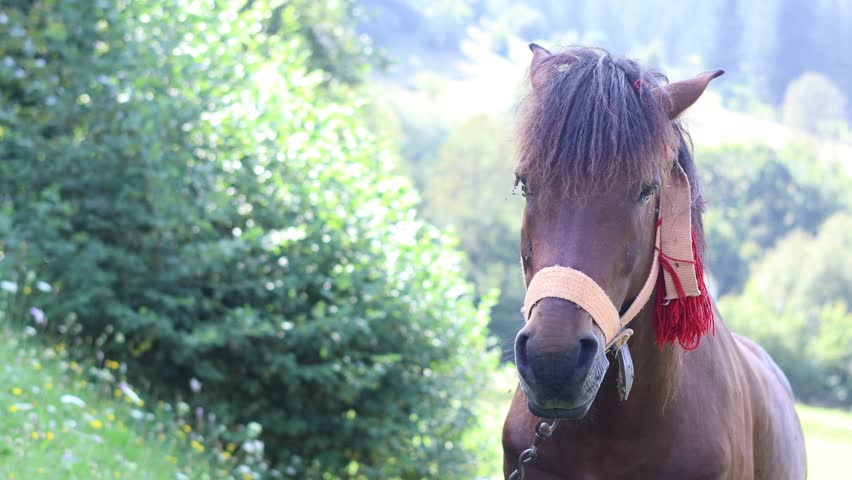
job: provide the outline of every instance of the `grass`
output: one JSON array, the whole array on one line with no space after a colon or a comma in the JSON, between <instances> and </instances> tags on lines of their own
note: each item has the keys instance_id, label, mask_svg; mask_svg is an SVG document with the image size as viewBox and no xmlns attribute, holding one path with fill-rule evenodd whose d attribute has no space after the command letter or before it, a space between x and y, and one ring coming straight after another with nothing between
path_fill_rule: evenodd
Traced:
<instances>
[{"instance_id":1,"label":"grass","mask_svg":"<svg viewBox=\"0 0 852 480\"><path fill-rule=\"evenodd\" d=\"M852 412L820 408L803 405L798 405L797 409L805 434L808 462L808 478L812 480L843 478L852 471Z\"/></svg>"},{"instance_id":2,"label":"grass","mask_svg":"<svg viewBox=\"0 0 852 480\"><path fill-rule=\"evenodd\" d=\"M237 448L233 444L215 452L205 445L203 436L172 413L167 405L160 404L150 412L129 386L119 382L121 364L107 360L103 369L87 368L70 360L63 344L46 347L0 326L0 333L5 339L0 345L0 479L35 479L42 478L83 479L206 479L225 478L246 479L255 478L253 473L237 474L231 453Z\"/></svg>"}]
</instances>

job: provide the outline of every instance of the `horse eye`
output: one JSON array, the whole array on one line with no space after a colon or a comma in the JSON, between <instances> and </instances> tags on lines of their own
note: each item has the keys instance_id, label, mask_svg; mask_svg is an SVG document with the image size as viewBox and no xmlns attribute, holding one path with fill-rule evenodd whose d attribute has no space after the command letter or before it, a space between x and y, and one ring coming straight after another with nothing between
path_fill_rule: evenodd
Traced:
<instances>
[{"instance_id":1,"label":"horse eye","mask_svg":"<svg viewBox=\"0 0 852 480\"><path fill-rule=\"evenodd\" d=\"M530 194L527 184L526 186L525 178L520 176L516 175L515 180L512 191L513 196L519 194L524 197L526 197Z\"/></svg>"},{"instance_id":2,"label":"horse eye","mask_svg":"<svg viewBox=\"0 0 852 480\"><path fill-rule=\"evenodd\" d=\"M649 202L651 198L657 190L659 186L658 182L653 182L653 183L645 185L639 195L638 201L641 205L645 205Z\"/></svg>"}]
</instances>

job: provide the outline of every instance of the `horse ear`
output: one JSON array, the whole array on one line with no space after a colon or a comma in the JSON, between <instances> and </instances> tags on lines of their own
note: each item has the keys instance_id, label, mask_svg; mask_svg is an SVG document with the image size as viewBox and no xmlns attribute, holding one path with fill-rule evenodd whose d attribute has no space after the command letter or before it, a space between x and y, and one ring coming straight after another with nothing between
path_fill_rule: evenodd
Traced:
<instances>
[{"instance_id":1,"label":"horse ear","mask_svg":"<svg viewBox=\"0 0 852 480\"><path fill-rule=\"evenodd\" d=\"M653 92L658 99L662 104L669 118L673 120L694 103L703 93L710 81L720 76L726 72L721 69L703 73L691 79L671 83L663 87L655 89Z\"/></svg>"},{"instance_id":2,"label":"horse ear","mask_svg":"<svg viewBox=\"0 0 852 480\"><path fill-rule=\"evenodd\" d=\"M531 43L529 47L533 54L533 56L530 67L530 76L531 82L534 88L537 89L543 85L547 81L547 76L540 69L541 66L547 58L551 56L551 52L537 44Z\"/></svg>"}]
</instances>

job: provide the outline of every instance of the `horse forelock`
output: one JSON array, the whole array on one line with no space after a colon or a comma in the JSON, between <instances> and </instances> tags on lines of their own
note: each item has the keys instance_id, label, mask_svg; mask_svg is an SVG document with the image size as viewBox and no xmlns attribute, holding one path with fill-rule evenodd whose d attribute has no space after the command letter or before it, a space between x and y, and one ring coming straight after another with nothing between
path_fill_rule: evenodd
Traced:
<instances>
[{"instance_id":1,"label":"horse forelock","mask_svg":"<svg viewBox=\"0 0 852 480\"><path fill-rule=\"evenodd\" d=\"M658 73L642 69L636 61L611 57L605 50L577 47L550 56L538 68L545 69L546 79L524 100L518 134L518 172L528 185L542 195L557 193L576 198L595 192L606 191L625 184L634 184L652 180L657 175L667 173L673 159L676 142L672 126L651 90L665 82L665 77Z\"/></svg>"},{"instance_id":2,"label":"horse forelock","mask_svg":"<svg viewBox=\"0 0 852 480\"><path fill-rule=\"evenodd\" d=\"M605 50L582 47L574 47L549 56L537 67L545 70L545 80L522 101L516 141L518 150L517 175L522 179L532 194L545 198L554 195L580 201L589 194L634 188L659 177L663 181L671 171L674 161L678 161L686 173L692 188L693 221L699 245L703 246L703 232L701 218L703 203L692 152L691 139L680 123L669 119L658 99L650 91L667 83L666 77L657 71L645 69L635 60L614 57Z\"/></svg>"}]
</instances>

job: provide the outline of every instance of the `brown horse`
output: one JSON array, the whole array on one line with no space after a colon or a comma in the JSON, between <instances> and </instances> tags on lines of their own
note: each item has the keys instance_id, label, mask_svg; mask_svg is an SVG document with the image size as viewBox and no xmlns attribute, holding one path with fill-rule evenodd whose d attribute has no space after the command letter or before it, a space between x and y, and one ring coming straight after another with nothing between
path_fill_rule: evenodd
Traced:
<instances>
[{"instance_id":1,"label":"brown horse","mask_svg":"<svg viewBox=\"0 0 852 480\"><path fill-rule=\"evenodd\" d=\"M660 347L653 296L629 324L635 332L629 342L637 378L626 400L619 395L618 368L610 368L604 333L589 312L562 298L543 298L527 308L527 323L516 337L515 358L522 388L517 390L503 428L504 471L507 478L518 466L518 456L530 446L539 417L562 419L552 436L540 445L536 459L526 467L526 479L803 479L806 475L804 444L790 385L769 355L753 342L728 331L714 306L715 330L693 346L675 342ZM602 50L575 47L557 55L531 44L534 55L530 71L532 91L525 103L519 134L520 149L517 176L527 197L521 235L521 257L527 286L542 269L559 264L580 271L597 283L619 313L624 313L639 294L653 266L660 192L677 168L688 178L691 188L691 221L699 251L702 245L701 198L689 138L676 118L698 98L719 71L667 85L663 76L645 71L635 61L614 58Z\"/></svg>"}]
</instances>

